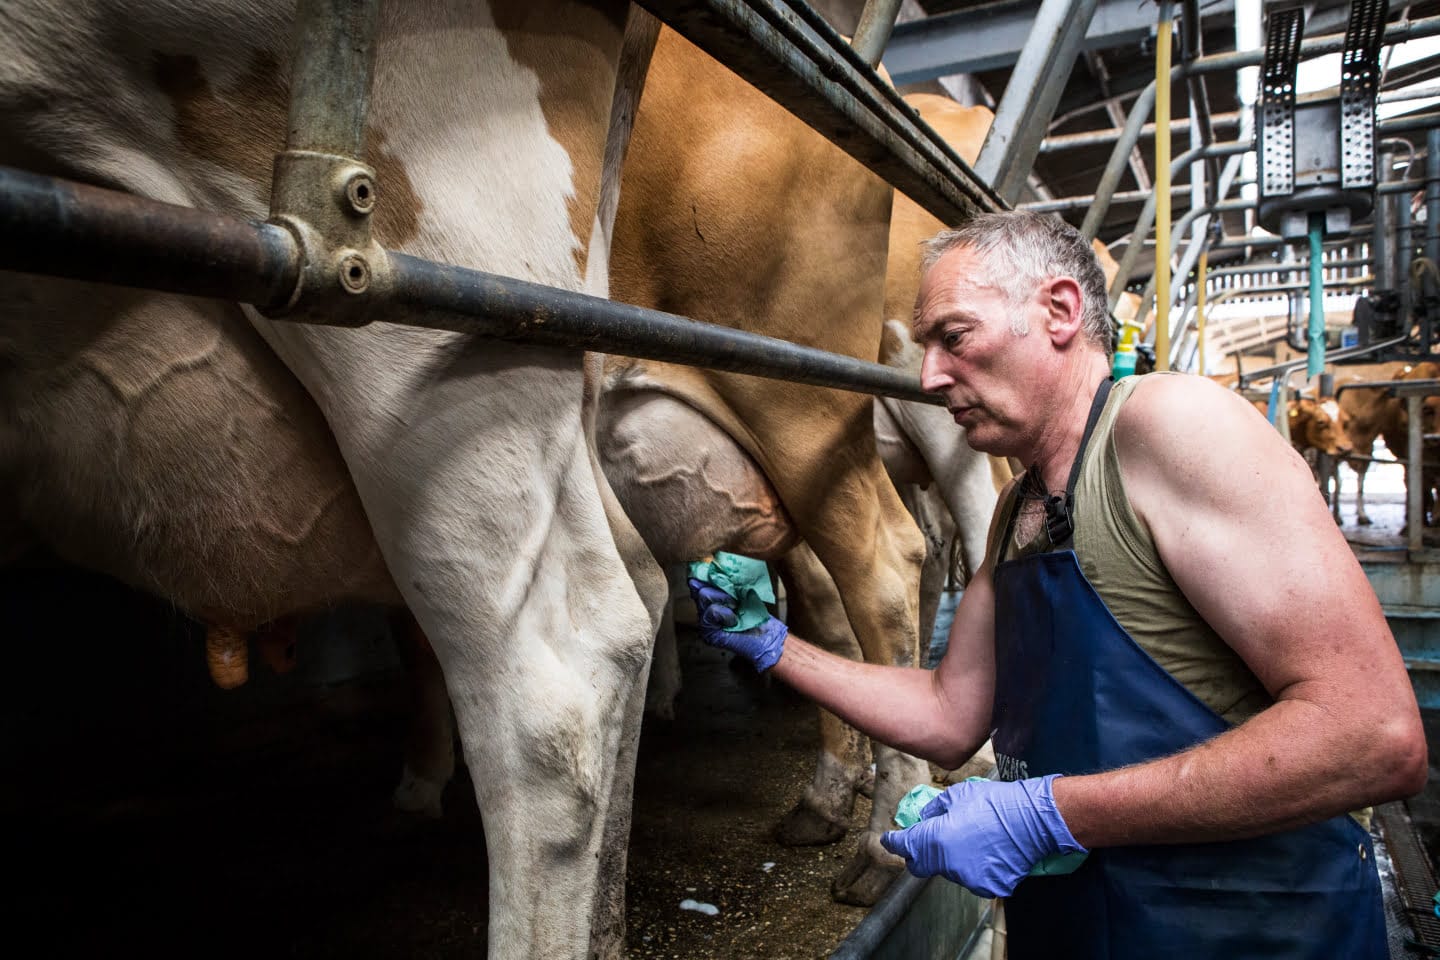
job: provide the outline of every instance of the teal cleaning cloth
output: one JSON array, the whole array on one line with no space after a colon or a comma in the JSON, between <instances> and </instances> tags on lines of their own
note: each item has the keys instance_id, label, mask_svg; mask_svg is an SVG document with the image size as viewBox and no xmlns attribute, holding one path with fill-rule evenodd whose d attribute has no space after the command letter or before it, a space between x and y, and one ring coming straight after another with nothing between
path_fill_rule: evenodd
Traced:
<instances>
[{"instance_id":1,"label":"teal cleaning cloth","mask_svg":"<svg viewBox=\"0 0 1440 960\"><path fill-rule=\"evenodd\" d=\"M734 626L725 628L729 632L738 632L751 629L764 622L770 615L764 604L777 602L765 562L742 556L718 551L709 561L697 561L689 563L689 574L691 578L716 587L737 599L737 622Z\"/></svg>"},{"instance_id":2,"label":"teal cleaning cloth","mask_svg":"<svg viewBox=\"0 0 1440 960\"><path fill-rule=\"evenodd\" d=\"M894 821L902 828L907 828L921 820L920 812L935 797L944 791L933 786L922 784L912 788L898 803ZM1051 876L1066 875L1075 871L1088 857L1087 851L1067 854L1057 854L1044 858L1029 870L1029 876ZM1440 893L1436 894L1436 914L1440 917ZM968 776L967 781L983 781L988 778Z\"/></svg>"},{"instance_id":3,"label":"teal cleaning cloth","mask_svg":"<svg viewBox=\"0 0 1440 960\"><path fill-rule=\"evenodd\" d=\"M908 828L921 820L920 811L933 799L944 791L933 786L922 784L914 787L899 801L894 818L895 823L902 828Z\"/></svg>"}]
</instances>

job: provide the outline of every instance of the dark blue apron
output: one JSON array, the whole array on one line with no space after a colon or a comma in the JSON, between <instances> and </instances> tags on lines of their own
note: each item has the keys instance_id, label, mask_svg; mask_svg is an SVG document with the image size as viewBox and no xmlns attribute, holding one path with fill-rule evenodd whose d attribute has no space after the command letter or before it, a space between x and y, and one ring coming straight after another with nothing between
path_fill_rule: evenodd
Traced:
<instances>
[{"instance_id":1,"label":"dark blue apron","mask_svg":"<svg viewBox=\"0 0 1440 960\"><path fill-rule=\"evenodd\" d=\"M1369 835L1349 816L1343 815L1310 826L1240 842L1097 848L1072 875L1027 877L1005 903L1010 960L1121 960L1246 960L1252 958L1383 960L1388 956L1381 893ZM1222 733L1230 726L1157 664L1117 622L1085 576L1072 548L999 563L995 569L997 670L993 742L1003 779L1100 772L1173 754ZM1071 539L1070 507L1081 460L1108 390L1108 379L1098 394L1064 497L1049 497L1046 504L1051 543L1062 546ZM1020 501L1017 497L1000 544L1008 544Z\"/></svg>"}]
</instances>

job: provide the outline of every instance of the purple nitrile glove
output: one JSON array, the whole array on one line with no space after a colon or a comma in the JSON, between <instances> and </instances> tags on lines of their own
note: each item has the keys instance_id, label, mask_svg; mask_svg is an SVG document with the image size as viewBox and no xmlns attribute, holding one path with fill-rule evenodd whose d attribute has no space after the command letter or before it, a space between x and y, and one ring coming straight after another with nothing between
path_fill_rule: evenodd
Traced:
<instances>
[{"instance_id":1,"label":"purple nitrile glove","mask_svg":"<svg viewBox=\"0 0 1440 960\"><path fill-rule=\"evenodd\" d=\"M763 672L779 661L788 631L785 624L772 616L757 626L745 631L732 632L723 628L735 625L737 619L734 609L736 600L726 592L695 579L688 579L688 585L697 608L699 636L708 644L733 652L750 660L757 672Z\"/></svg>"},{"instance_id":2,"label":"purple nitrile glove","mask_svg":"<svg viewBox=\"0 0 1440 960\"><path fill-rule=\"evenodd\" d=\"M887 850L906 859L910 872L920 878L939 874L983 897L1007 897L1038 862L1050 855L1087 852L1075 839L1053 801L1052 784L1057 775L1008 782L968 781L952 785L921 810L922 820L905 830L884 832L881 843Z\"/></svg>"}]
</instances>

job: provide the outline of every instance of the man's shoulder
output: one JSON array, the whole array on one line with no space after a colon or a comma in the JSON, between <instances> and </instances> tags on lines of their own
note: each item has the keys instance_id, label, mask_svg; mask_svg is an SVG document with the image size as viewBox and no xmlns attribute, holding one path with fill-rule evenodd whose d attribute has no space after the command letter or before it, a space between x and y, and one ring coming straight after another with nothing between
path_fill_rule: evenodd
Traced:
<instances>
[{"instance_id":1,"label":"man's shoulder","mask_svg":"<svg viewBox=\"0 0 1440 960\"><path fill-rule=\"evenodd\" d=\"M1236 417L1252 417L1255 410L1242 398L1205 377L1190 374L1159 372L1136 377L1116 418L1117 439L1142 439L1148 443L1182 442L1191 430L1208 431ZM1248 419L1240 421L1248 425Z\"/></svg>"},{"instance_id":2,"label":"man's shoulder","mask_svg":"<svg viewBox=\"0 0 1440 960\"><path fill-rule=\"evenodd\" d=\"M1193 495L1227 474L1216 470L1222 463L1239 469L1287 453L1288 447L1243 398L1204 377L1187 374L1147 374L1133 386L1115 421L1114 438L1127 485L1145 486L1174 495ZM1237 478L1231 476L1224 482L1234 482Z\"/></svg>"}]
</instances>

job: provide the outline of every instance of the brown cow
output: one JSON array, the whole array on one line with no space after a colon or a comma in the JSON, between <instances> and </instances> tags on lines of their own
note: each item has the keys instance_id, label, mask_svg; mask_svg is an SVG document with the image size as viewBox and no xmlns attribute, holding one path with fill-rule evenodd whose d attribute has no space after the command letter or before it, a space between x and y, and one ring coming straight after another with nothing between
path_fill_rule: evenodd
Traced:
<instances>
[{"instance_id":1,"label":"brown cow","mask_svg":"<svg viewBox=\"0 0 1440 960\"><path fill-rule=\"evenodd\" d=\"M1386 395L1380 389L1360 388L1345 390L1340 396L1341 424L1357 456L1369 457L1376 438L1383 437L1387 447L1398 460L1408 460L1408 419L1403 401ZM1349 382L1359 382L1364 379L1414 380L1440 378L1440 365L1427 361L1413 366L1398 364L1382 369L1370 378L1350 377ZM1372 522L1364 508L1364 480L1369 461L1351 458L1346 461L1357 474L1356 512L1358 524L1368 525ZM1435 432L1440 413L1440 397L1429 397L1422 403L1422 432L1428 435ZM1426 490L1425 511L1428 517L1433 511L1433 493L1439 472L1430 466L1425 471ZM1424 458L1429 462L1440 460L1440 447L1427 441ZM1432 515L1427 524L1433 525L1435 519Z\"/></svg>"}]
</instances>

